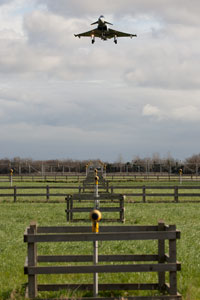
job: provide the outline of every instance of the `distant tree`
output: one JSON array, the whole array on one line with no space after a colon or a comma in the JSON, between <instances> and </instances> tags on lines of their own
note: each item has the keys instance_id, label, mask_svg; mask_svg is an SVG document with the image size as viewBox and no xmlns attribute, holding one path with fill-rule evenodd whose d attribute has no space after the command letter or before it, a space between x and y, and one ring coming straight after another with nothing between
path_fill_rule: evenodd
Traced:
<instances>
[{"instance_id":1,"label":"distant tree","mask_svg":"<svg viewBox=\"0 0 200 300\"><path fill-rule=\"evenodd\" d=\"M134 157L131 163L132 163L134 173L135 172L144 172L145 170L145 168L146 164L144 159L140 158L140 156L136 155L138 156L134 156Z\"/></svg>"},{"instance_id":2,"label":"distant tree","mask_svg":"<svg viewBox=\"0 0 200 300\"><path fill-rule=\"evenodd\" d=\"M200 152L199 154L195 154L188 158L186 158L184 163L185 167L185 172L190 173L199 173L200 169Z\"/></svg>"}]
</instances>

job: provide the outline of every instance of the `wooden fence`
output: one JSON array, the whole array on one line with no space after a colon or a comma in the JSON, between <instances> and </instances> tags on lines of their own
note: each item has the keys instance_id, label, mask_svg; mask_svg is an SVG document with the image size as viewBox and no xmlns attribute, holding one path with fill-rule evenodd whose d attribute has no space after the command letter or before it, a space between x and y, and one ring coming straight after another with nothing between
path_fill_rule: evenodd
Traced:
<instances>
[{"instance_id":1,"label":"wooden fence","mask_svg":"<svg viewBox=\"0 0 200 300\"><path fill-rule=\"evenodd\" d=\"M56 175L32 175L28 174L18 175L18 174L12 176L12 181L15 182L80 182L84 180L85 179L85 175L60 175L54 174ZM0 182L10 182L11 180L10 175L0 175Z\"/></svg>"},{"instance_id":2,"label":"wooden fence","mask_svg":"<svg viewBox=\"0 0 200 300\"><path fill-rule=\"evenodd\" d=\"M113 174L109 173L106 175L106 179L110 182L115 181L115 182L122 181L152 181L163 182L170 181L174 182L176 181L180 181L180 175L176 174L171 174L165 173L167 174L162 174L156 173L158 174L146 173L128 173L122 174L124 173ZM183 174L181 177L181 181L183 182L194 181L200 181L200 175L192 174Z\"/></svg>"},{"instance_id":3,"label":"wooden fence","mask_svg":"<svg viewBox=\"0 0 200 300\"><path fill-rule=\"evenodd\" d=\"M111 193L113 193L119 190L124 194L122 195L131 196L135 202L139 201L134 198L139 197L140 197L142 202L152 202L152 197L154 198L158 198L160 199L155 201L158 202L177 202L175 203L182 202L200 202L200 186L122 186L116 185L118 186L110 186L109 189ZM192 192L180 192L184 190L199 190L199 192L198 193ZM183 200L181 199L180 201L180 197L184 197L184 198L188 197L192 198L196 197L197 199L192 200L190 199ZM169 197L173 200L160 200L163 198L169 198ZM162 192L161 194L160 190L168 190L171 192ZM132 190L141 190L138 192L132 192ZM155 191L157 190L159 192L152 192L152 190ZM131 192L127 192L127 190L131 190Z\"/></svg>"},{"instance_id":4,"label":"wooden fence","mask_svg":"<svg viewBox=\"0 0 200 300\"><path fill-rule=\"evenodd\" d=\"M81 284L80 277L78 284L40 284L37 280L37 274L59 274L114 273L137 272L141 273L146 272L156 272L158 275L158 282L152 283L131 283L99 284L98 289L103 291L114 290L127 290L131 291L152 290L158 290L164 294L157 296L129 296L127 299L135 300L140 299L146 300L161 299L165 300L169 299L173 300L178 299L182 299L180 295L177 291L177 273L181 268L180 263L177 262L176 255L176 239L180 239L180 232L176 230L176 225L166 225L161 220L157 226L100 226L100 233L96 234L91 232L92 230L90 226L66 227L37 227L36 223L32 222L24 235L24 240L28 245L28 256L25 262L24 272L28 275L28 282L27 297L32 298L37 297L38 291L42 291L77 290L93 290L93 284ZM46 242L50 243L57 242L76 242L115 241L124 242L138 240L157 240L158 250L157 254L125 254L99 255L98 260L105 264L92 264L94 255L66 255L62 253L62 255L38 255L37 250L37 244ZM165 254L165 248L166 240L169 240L169 253ZM100 300L116 299L116 298L103 297L99 298L93 297L85 299L102 299ZM81 262L81 265L68 265L73 262ZM45 266L38 265L41 263L49 263ZM169 279L167 281L166 272L169 272ZM60 263L69 263L66 265L60 265ZM48 248L51 253L51 246ZM87 264L83 265L84 261ZM54 264L59 262L59 265ZM115 263L120 262L120 264Z\"/></svg>"},{"instance_id":5,"label":"wooden fence","mask_svg":"<svg viewBox=\"0 0 200 300\"><path fill-rule=\"evenodd\" d=\"M18 197L24 197L29 199L29 197L33 198L44 197L48 203L49 200L50 202L50 197L62 197L64 202L66 195L70 193L66 191L56 192L53 190L71 190L81 192L81 186L52 186L46 185L48 186L32 186L26 187L28 186L20 187L22 186L16 187L18 186L10 187L0 187L0 191L4 190L5 191L11 191L10 193L6 192L4 193L0 193L0 198L10 197L15 202L16 202ZM32 190L44 190L44 192L38 192L33 193ZM30 191L30 192L25 193L24 191ZM21 192L19 191L23 191L24 192L23 193Z\"/></svg>"},{"instance_id":6,"label":"wooden fence","mask_svg":"<svg viewBox=\"0 0 200 300\"><path fill-rule=\"evenodd\" d=\"M135 202L152 202L150 201L163 202L200 202L200 186L136 186L110 186L106 185L106 192L110 192L111 194L119 192L124 195L130 197ZM15 202L19 200L20 201L19 197L27 198L29 201L29 198L39 198L43 197L47 202L52 201L57 197L61 197L63 202L65 198L68 194L73 194L68 190L73 190L73 193L82 193L84 188L86 189L88 187L78 186L48 186L25 186L4 187L0 187L0 198L9 198ZM99 189L101 194L101 190L105 190L105 188L100 186ZM31 190L40 190L40 192L34 192ZM55 192L55 190L61 190L61 192ZM194 190L199 190L198 192L194 192ZM164 190L161 194L160 190Z\"/></svg>"},{"instance_id":7,"label":"wooden fence","mask_svg":"<svg viewBox=\"0 0 200 300\"><path fill-rule=\"evenodd\" d=\"M174 181L180 181L180 176L177 174L162 174L156 173L158 174L137 173L117 173L119 174L108 173L106 176L104 173L104 178L107 178L108 181L116 181L114 182L121 181L155 181L159 182ZM32 174L24 174L22 175L14 174L12 178L13 182L82 182L86 178L85 174L70 174L66 175L58 174L53 174L55 175L49 174L40 175ZM190 174L183 174L182 176L182 180L183 182L192 181L200 181L200 175ZM0 173L0 182L10 182L10 175L1 175Z\"/></svg>"},{"instance_id":8,"label":"wooden fence","mask_svg":"<svg viewBox=\"0 0 200 300\"><path fill-rule=\"evenodd\" d=\"M67 205L67 209L65 210L66 214L66 218L67 222L71 222L90 221L89 218L80 219L74 218L74 214L78 214L82 213L91 212L92 209L94 209L94 194L86 194L81 193L77 194L69 195L66 198ZM99 208L100 212L104 212L109 213L114 212L119 213L119 218L117 219L105 218L101 219L104 221L111 222L120 222L124 223L125 222L125 218L124 214L125 210L124 205L125 196L124 196L120 194L99 194L98 200L99 204ZM84 203L85 201L90 202L92 202L93 206L87 207L80 207L80 203L78 202ZM106 203L107 204L106 208L105 206L101 206L102 203ZM112 205L115 204L115 206ZM79 204L78 206L76 205Z\"/></svg>"}]
</instances>

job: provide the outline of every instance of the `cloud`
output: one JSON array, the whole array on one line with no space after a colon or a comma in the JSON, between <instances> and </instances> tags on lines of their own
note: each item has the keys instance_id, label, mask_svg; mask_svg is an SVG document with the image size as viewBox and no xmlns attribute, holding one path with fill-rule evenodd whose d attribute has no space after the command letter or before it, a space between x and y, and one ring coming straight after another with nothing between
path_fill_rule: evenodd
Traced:
<instances>
[{"instance_id":1,"label":"cloud","mask_svg":"<svg viewBox=\"0 0 200 300\"><path fill-rule=\"evenodd\" d=\"M29 47L23 39L9 40L0 39L0 45L2 54L0 58L0 72L4 74L6 73L14 75L15 74L24 74L34 72L47 72L53 68L59 63L59 59L56 55L45 53L40 49L34 49Z\"/></svg>"},{"instance_id":2,"label":"cloud","mask_svg":"<svg viewBox=\"0 0 200 300\"><path fill-rule=\"evenodd\" d=\"M200 122L200 107L199 107L192 105L188 105L186 106L180 107L173 110L172 113L172 117L177 120L179 120L185 122L189 121L190 122Z\"/></svg>"},{"instance_id":3,"label":"cloud","mask_svg":"<svg viewBox=\"0 0 200 300\"><path fill-rule=\"evenodd\" d=\"M0 44L1 51L0 62L0 113L1 155L43 157L60 157L85 158L98 156L104 159L114 160L120 152L128 161L136 153L147 155L151 152L165 153L169 150L175 155L185 155L190 152L191 145L199 148L198 130L200 119L199 90L200 76L198 65L200 57L200 44L197 38L199 29L196 11L199 5L186 1L177 9L179 1L135 1L133 6L132 1L106 1L96 2L87 0L61 1L30 1L32 7L27 7L26 2L17 0L6 5L5 19L1 19ZM113 41L106 42L96 39L96 43L92 46L89 38L76 39L73 34L90 29L90 23L103 13L109 21L113 21L119 30L130 31L139 34L136 39L119 39L118 45L114 45ZM183 149L178 149L187 138L191 142ZM3 16L3 5L0 9Z\"/></svg>"},{"instance_id":4,"label":"cloud","mask_svg":"<svg viewBox=\"0 0 200 300\"><path fill-rule=\"evenodd\" d=\"M200 73L196 62L200 59L200 45L194 37L194 31L187 41L181 37L180 30L179 31L179 36L175 34L171 28L169 28L167 33L157 38L150 38L148 35L147 39L142 41L142 46L137 43L141 43L139 39L137 40L136 49L134 53L135 59L134 63L124 71L124 78L126 82L136 86L161 88L166 89L199 89L200 83ZM128 56L129 58L131 55L131 51Z\"/></svg>"},{"instance_id":5,"label":"cloud","mask_svg":"<svg viewBox=\"0 0 200 300\"><path fill-rule=\"evenodd\" d=\"M187 24L200 24L199 16L198 12L200 8L200 4L195 0L185 0L181 6L179 1L169 0L164 0L159 2L156 0L152 0L148 1L144 0L134 0L134 6L132 0L123 0L125 1L117 0L114 1L110 0L102 0L98 2L91 0L72 0L74 1L66 0L55 1L53 0L39 0L38 2L46 5L49 10L61 15L66 16L95 16L97 17L102 14L109 14L119 16L130 15L134 16L139 15L152 15L157 16L157 18L165 20L167 22L174 24L178 24L182 23Z\"/></svg>"},{"instance_id":6,"label":"cloud","mask_svg":"<svg viewBox=\"0 0 200 300\"><path fill-rule=\"evenodd\" d=\"M200 105L181 105L178 107L170 107L166 108L166 106L160 107L154 106L150 104L147 104L143 107L142 114L145 117L151 117L153 120L158 121L180 121L183 123L193 123L200 122Z\"/></svg>"},{"instance_id":7,"label":"cloud","mask_svg":"<svg viewBox=\"0 0 200 300\"><path fill-rule=\"evenodd\" d=\"M143 108L142 115L144 116L148 116L155 117L159 120L161 120L163 117L163 115L161 111L158 107L148 104L146 104Z\"/></svg>"},{"instance_id":8,"label":"cloud","mask_svg":"<svg viewBox=\"0 0 200 300\"><path fill-rule=\"evenodd\" d=\"M15 1L13 0L0 0L0 5L8 4L9 3Z\"/></svg>"},{"instance_id":9,"label":"cloud","mask_svg":"<svg viewBox=\"0 0 200 300\"><path fill-rule=\"evenodd\" d=\"M69 45L74 37L73 33L77 30L78 24L77 26L78 21L71 19L66 19L61 16L58 16L54 14L41 11L34 11L26 16L25 15L24 22L24 29L26 33L28 40L31 45L35 47L39 45L42 46L50 46L51 48L59 50L59 47ZM81 22L79 20L79 26L81 26Z\"/></svg>"}]
</instances>

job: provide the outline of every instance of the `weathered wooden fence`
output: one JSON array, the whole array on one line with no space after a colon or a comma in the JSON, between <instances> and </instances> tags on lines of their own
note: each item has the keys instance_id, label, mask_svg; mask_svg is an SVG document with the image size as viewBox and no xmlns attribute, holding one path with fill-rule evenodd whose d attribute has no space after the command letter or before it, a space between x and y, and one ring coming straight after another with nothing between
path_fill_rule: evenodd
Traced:
<instances>
[{"instance_id":1,"label":"weathered wooden fence","mask_svg":"<svg viewBox=\"0 0 200 300\"><path fill-rule=\"evenodd\" d=\"M200 186L144 186L122 186L118 185L114 186L110 186L108 190L112 193L119 190L126 196L131 196L133 200L138 201L135 197L140 197L142 202L151 202L153 197L154 198L159 198L158 200L154 200L154 201L159 202L165 201L166 202L185 202L187 201L192 202L192 201L196 202L200 202ZM190 191L193 190L199 190L198 194L192 191L193 192L181 192L184 190ZM179 197L198 198L193 200L189 199L183 200ZM171 192L162 192L161 194L160 190L168 190ZM160 200L164 198L169 198L170 196L171 200ZM139 190L139 192L132 192L134 190ZM131 192L126 192L128 191L126 190L131 190ZM152 192L154 191L158 190L157 191L159 192Z\"/></svg>"},{"instance_id":2,"label":"weathered wooden fence","mask_svg":"<svg viewBox=\"0 0 200 300\"><path fill-rule=\"evenodd\" d=\"M100 193L105 190L111 194L116 193L120 193L131 198L135 202L166 202L200 202L200 186L144 186L133 186L129 185L125 186L115 185L117 186L109 186L105 187L99 186ZM56 197L60 197L63 202L65 198L68 194L77 193L82 194L84 190L84 186L51 186L47 185L45 186L26 186L0 187L0 199L4 197L4 200L13 200L14 202L23 200L23 202L26 197L29 200L37 197L40 201L43 196L43 201L53 201ZM93 185L90 189L94 189ZM56 191L60 189L60 192ZM38 192L33 192L33 190ZM193 191L197 190L197 192Z\"/></svg>"},{"instance_id":3,"label":"weathered wooden fence","mask_svg":"<svg viewBox=\"0 0 200 300\"><path fill-rule=\"evenodd\" d=\"M36 175L26 174L20 175L16 174L12 176L12 181L15 182L80 182L84 180L85 179L85 175L81 174L77 175L74 174L68 175L57 174L53 175ZM1 175L0 173L0 182L10 182L10 175Z\"/></svg>"},{"instance_id":4,"label":"weathered wooden fence","mask_svg":"<svg viewBox=\"0 0 200 300\"><path fill-rule=\"evenodd\" d=\"M13 182L78 182L82 182L86 177L84 173L76 174L47 174L41 175L35 174L30 174L13 174ZM150 174L144 173L121 173L115 174L111 173L107 173L106 177L109 182L116 181L114 182L123 181L152 181L163 182L170 181L174 182L180 180L180 176L177 174L158 174L160 173L155 174L149 173ZM182 174L182 182L193 181L200 181L200 175L192 174ZM5 175L0 174L0 182L10 182L10 175L7 174Z\"/></svg>"},{"instance_id":5,"label":"weathered wooden fence","mask_svg":"<svg viewBox=\"0 0 200 300\"><path fill-rule=\"evenodd\" d=\"M39 198L43 197L47 202L50 201L50 197L62 197L63 201L64 202L66 195L70 192L67 192L67 190L71 190L81 192L81 186L52 186L46 185L48 186L32 186L26 187L28 186L21 187L23 186L5 187L0 187L0 191L4 191L6 191L6 192L3 193L1 192L0 194L0 198L4 198L7 197L11 198L15 203L19 197L28 198ZM33 193L32 189L33 190L41 190L38 193L36 192ZM55 192L55 190L63 190L60 192ZM10 193L7 192L10 191ZM27 192L23 192L25 191L27 191ZM45 192L41 192L41 191L43 191Z\"/></svg>"},{"instance_id":6,"label":"weathered wooden fence","mask_svg":"<svg viewBox=\"0 0 200 300\"><path fill-rule=\"evenodd\" d=\"M79 214L88 212L89 213L94 208L94 194L79 193L79 194L68 195L66 198L67 206L66 211L65 209L67 222L69 222L90 221L89 218L80 219L76 218L74 218L74 214ZM110 218L105 218L101 219L104 221L115 222L120 222L124 223L125 222L125 218L124 214L125 210L124 205L125 196L120 194L111 194L105 193L107 194L99 194L98 200L99 202L99 209L102 213L105 212L109 213L114 212L120 213L119 214L119 218L117 219ZM90 206L84 207L86 206L80 206L80 202L84 204L85 201L90 202L92 206L88 207ZM107 206L102 206L103 202L107 204Z\"/></svg>"},{"instance_id":7,"label":"weathered wooden fence","mask_svg":"<svg viewBox=\"0 0 200 300\"><path fill-rule=\"evenodd\" d=\"M93 290L93 284L81 284L80 277L78 284L40 284L37 280L37 275L48 274L60 274L113 273L136 272L142 273L145 272L156 272L158 275L158 281L154 283L131 283L99 284L99 290L127 290L131 291L152 290L158 290L164 294L157 296L128 296L127 299L134 300L138 299L149 300L157 299L158 300L169 300L182 299L180 295L177 291L177 271L181 270L181 265L177 262L176 255L176 240L180 238L180 232L176 230L176 225L166 225L161 220L157 226L100 226L100 233L96 234L91 232L92 230L90 226L66 227L37 227L36 223L32 222L24 235L24 240L28 245L28 255L25 264L24 271L28 276L28 282L27 297L32 298L37 297L38 291L43 291L74 290ZM68 242L66 243L75 242L114 241L137 241L140 240L157 240L157 254L126 254L98 255L99 262L104 262L104 264L96 265L92 264L93 260L93 255L58 255L38 255L37 250L37 243ZM60 265L60 263L72 263L74 262L88 263L85 265ZM100 298L93 297L85 299L95 299L108 300L117 298L102 297ZM165 254L165 245L167 240L169 240L169 253ZM167 281L166 272L169 272L169 279ZM45 266L41 266L40 263L49 263ZM54 264L59 262L59 266ZM115 263L120 262L120 264Z\"/></svg>"},{"instance_id":8,"label":"weathered wooden fence","mask_svg":"<svg viewBox=\"0 0 200 300\"><path fill-rule=\"evenodd\" d=\"M157 173L158 174L150 173L121 173L115 174L107 173L107 175L106 177L109 182L113 182L113 181L117 182L124 181L152 181L163 182L170 181L174 182L176 181L180 181L180 175L176 174L170 174L166 173L161 174ZM200 175L194 174L184 174L181 176L181 180L186 182L195 181L200 181Z\"/></svg>"}]
</instances>

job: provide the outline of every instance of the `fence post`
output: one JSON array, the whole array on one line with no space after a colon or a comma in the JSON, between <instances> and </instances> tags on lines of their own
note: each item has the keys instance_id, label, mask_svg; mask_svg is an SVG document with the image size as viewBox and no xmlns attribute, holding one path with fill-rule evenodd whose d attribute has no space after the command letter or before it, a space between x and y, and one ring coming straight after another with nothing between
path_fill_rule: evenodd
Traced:
<instances>
[{"instance_id":1,"label":"fence post","mask_svg":"<svg viewBox=\"0 0 200 300\"><path fill-rule=\"evenodd\" d=\"M81 186L79 184L79 194L81 194Z\"/></svg>"},{"instance_id":2,"label":"fence post","mask_svg":"<svg viewBox=\"0 0 200 300\"><path fill-rule=\"evenodd\" d=\"M107 180L106 185L106 192L109 193L109 182Z\"/></svg>"},{"instance_id":3,"label":"fence post","mask_svg":"<svg viewBox=\"0 0 200 300\"><path fill-rule=\"evenodd\" d=\"M68 223L70 219L69 218L69 211L70 207L69 202L70 204L70 196L69 194L66 198L67 203L67 207L66 214L67 221Z\"/></svg>"},{"instance_id":4,"label":"fence post","mask_svg":"<svg viewBox=\"0 0 200 300\"><path fill-rule=\"evenodd\" d=\"M73 206L73 198L74 197L70 196L70 201L69 199L70 203L70 220L72 223L73 219L73 210L72 212Z\"/></svg>"},{"instance_id":5,"label":"fence post","mask_svg":"<svg viewBox=\"0 0 200 300\"><path fill-rule=\"evenodd\" d=\"M124 195L120 195L120 220L123 224L125 222L124 213L124 206L125 196Z\"/></svg>"},{"instance_id":6,"label":"fence post","mask_svg":"<svg viewBox=\"0 0 200 300\"><path fill-rule=\"evenodd\" d=\"M81 186L79 184L79 202L81 202Z\"/></svg>"},{"instance_id":7,"label":"fence post","mask_svg":"<svg viewBox=\"0 0 200 300\"><path fill-rule=\"evenodd\" d=\"M37 247L36 243L32 242L34 243L28 243L28 267L36 267L37 265ZM28 294L29 298L33 298L37 297L37 275L35 274L31 275L28 275ZM37 233L37 226L36 222L32 221L30 224L30 228L28 230L28 234L33 234L33 235Z\"/></svg>"},{"instance_id":8,"label":"fence post","mask_svg":"<svg viewBox=\"0 0 200 300\"><path fill-rule=\"evenodd\" d=\"M14 186L14 202L18 201L17 200L17 188L18 187Z\"/></svg>"},{"instance_id":9,"label":"fence post","mask_svg":"<svg viewBox=\"0 0 200 300\"><path fill-rule=\"evenodd\" d=\"M169 293L171 295L177 295L177 272L175 271L170 271L169 274L169 280L170 284ZM169 240L169 262L172 263L176 263L176 239L172 239L174 240ZM174 225L173 228L174 231L176 231L176 225Z\"/></svg>"},{"instance_id":10,"label":"fence post","mask_svg":"<svg viewBox=\"0 0 200 300\"><path fill-rule=\"evenodd\" d=\"M177 202L178 204L178 186L174 186L174 202Z\"/></svg>"},{"instance_id":11,"label":"fence post","mask_svg":"<svg viewBox=\"0 0 200 300\"><path fill-rule=\"evenodd\" d=\"M113 192L113 186L111 186L111 195Z\"/></svg>"},{"instance_id":12,"label":"fence post","mask_svg":"<svg viewBox=\"0 0 200 300\"><path fill-rule=\"evenodd\" d=\"M49 190L50 192L49 187L47 184L46 189L46 198L47 202L48 202L50 198L49 195Z\"/></svg>"},{"instance_id":13,"label":"fence post","mask_svg":"<svg viewBox=\"0 0 200 300\"><path fill-rule=\"evenodd\" d=\"M143 200L144 204L146 201L146 187L144 186L142 188Z\"/></svg>"},{"instance_id":14,"label":"fence post","mask_svg":"<svg viewBox=\"0 0 200 300\"><path fill-rule=\"evenodd\" d=\"M165 263L165 240L158 240L158 263ZM159 290L162 291L165 289L165 272L158 272L158 278ZM164 231L165 229L165 225L163 220L160 220L158 223L158 231Z\"/></svg>"}]
</instances>

